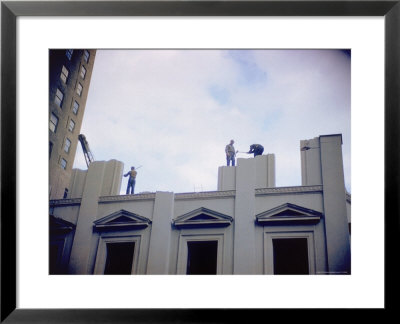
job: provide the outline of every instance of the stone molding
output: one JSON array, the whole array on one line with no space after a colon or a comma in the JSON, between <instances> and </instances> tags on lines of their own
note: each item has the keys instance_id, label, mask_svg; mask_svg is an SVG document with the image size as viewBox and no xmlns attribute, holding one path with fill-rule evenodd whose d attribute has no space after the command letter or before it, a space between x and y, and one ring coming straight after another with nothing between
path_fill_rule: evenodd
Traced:
<instances>
[{"instance_id":1,"label":"stone molding","mask_svg":"<svg viewBox=\"0 0 400 324\"><path fill-rule=\"evenodd\" d=\"M321 212L293 204L289 203L286 203L271 209L263 212L256 215L256 223L261 225L302 224L313 224L318 223L323 215Z\"/></svg>"},{"instance_id":2,"label":"stone molding","mask_svg":"<svg viewBox=\"0 0 400 324\"><path fill-rule=\"evenodd\" d=\"M50 215L50 232L54 233L59 232L69 232L75 229L76 225L63 219L57 217L53 215Z\"/></svg>"},{"instance_id":3,"label":"stone molding","mask_svg":"<svg viewBox=\"0 0 400 324\"><path fill-rule=\"evenodd\" d=\"M99 197L99 203L110 203L124 201L128 201L147 200L154 200L156 195L155 193L146 193L144 194L124 195L109 196L105 196Z\"/></svg>"},{"instance_id":4,"label":"stone molding","mask_svg":"<svg viewBox=\"0 0 400 324\"><path fill-rule=\"evenodd\" d=\"M285 187L265 188L255 189L255 194L258 195L279 194L295 194L318 192L322 193L323 189L323 185L316 185L314 186L303 186Z\"/></svg>"},{"instance_id":5,"label":"stone molding","mask_svg":"<svg viewBox=\"0 0 400 324\"><path fill-rule=\"evenodd\" d=\"M285 187L265 188L255 189L255 195L282 194L289 194L319 192L323 191L323 185L317 185L315 186L303 186ZM230 198L235 197L237 191L233 190L227 191L216 191L180 193L175 194L175 200L197 199ZM99 197L99 203L109 203L125 201L150 200L154 200L157 193L142 193L144 194L126 195L105 196ZM81 204L81 198L72 198L68 199L50 200L50 206L56 206L79 205ZM348 193L345 198L350 202L351 201L351 197Z\"/></svg>"},{"instance_id":6,"label":"stone molding","mask_svg":"<svg viewBox=\"0 0 400 324\"><path fill-rule=\"evenodd\" d=\"M235 190L232 190L228 191L210 191L206 192L190 193L181 193L175 194L175 200L195 199L199 199L199 198L203 199L212 198L226 198L235 197L236 192Z\"/></svg>"},{"instance_id":7,"label":"stone molding","mask_svg":"<svg viewBox=\"0 0 400 324\"><path fill-rule=\"evenodd\" d=\"M50 199L49 204L51 207L58 206L63 206L76 205L80 205L82 199L80 198L68 198L70 199L65 199L51 200Z\"/></svg>"},{"instance_id":8,"label":"stone molding","mask_svg":"<svg viewBox=\"0 0 400 324\"><path fill-rule=\"evenodd\" d=\"M202 207L197 209L180 216L173 220L172 224L176 227L201 227L208 226L206 227L223 226L229 226L233 221L233 217L209 209L204 207Z\"/></svg>"},{"instance_id":9,"label":"stone molding","mask_svg":"<svg viewBox=\"0 0 400 324\"><path fill-rule=\"evenodd\" d=\"M97 230L104 229L124 228L131 227L146 227L151 224L151 220L143 216L121 209L94 222L94 226Z\"/></svg>"}]
</instances>

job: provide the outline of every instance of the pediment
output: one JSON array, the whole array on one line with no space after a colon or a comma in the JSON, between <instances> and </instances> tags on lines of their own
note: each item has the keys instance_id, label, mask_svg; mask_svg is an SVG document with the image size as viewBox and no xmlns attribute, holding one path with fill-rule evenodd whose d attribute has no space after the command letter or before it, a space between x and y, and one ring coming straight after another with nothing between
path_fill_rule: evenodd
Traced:
<instances>
[{"instance_id":1,"label":"pediment","mask_svg":"<svg viewBox=\"0 0 400 324\"><path fill-rule=\"evenodd\" d=\"M75 227L75 225L67 221L60 218L53 216L55 215L50 215L50 219L49 224L50 228L50 232L54 233L57 232L67 232L72 231Z\"/></svg>"},{"instance_id":2,"label":"pediment","mask_svg":"<svg viewBox=\"0 0 400 324\"><path fill-rule=\"evenodd\" d=\"M133 227L137 228L146 227L151 224L151 220L147 218L131 212L124 210L120 210L115 212L100 219L94 222L94 227L97 229L111 229L122 228Z\"/></svg>"},{"instance_id":3,"label":"pediment","mask_svg":"<svg viewBox=\"0 0 400 324\"><path fill-rule=\"evenodd\" d=\"M209 209L202 207L182 215L173 220L173 225L176 227L210 227L229 226L233 221L232 217Z\"/></svg>"},{"instance_id":4,"label":"pediment","mask_svg":"<svg viewBox=\"0 0 400 324\"><path fill-rule=\"evenodd\" d=\"M256 223L263 225L279 225L302 224L314 224L319 222L322 216L322 213L317 211L296 205L294 204L286 203L256 215Z\"/></svg>"}]
</instances>

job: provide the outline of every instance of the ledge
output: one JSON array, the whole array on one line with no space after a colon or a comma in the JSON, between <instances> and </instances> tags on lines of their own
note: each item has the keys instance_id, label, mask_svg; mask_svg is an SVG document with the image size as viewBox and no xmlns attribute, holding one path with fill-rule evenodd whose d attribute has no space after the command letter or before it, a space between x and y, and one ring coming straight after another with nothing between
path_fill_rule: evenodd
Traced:
<instances>
[{"instance_id":1,"label":"ledge","mask_svg":"<svg viewBox=\"0 0 400 324\"><path fill-rule=\"evenodd\" d=\"M256 197L257 195L261 195L280 194L292 194L313 193L322 193L323 189L323 185L316 185L314 186L304 186L286 187L264 188L256 189L255 192Z\"/></svg>"},{"instance_id":2,"label":"ledge","mask_svg":"<svg viewBox=\"0 0 400 324\"><path fill-rule=\"evenodd\" d=\"M50 200L49 203L50 207L61 206L80 205L82 199L80 198L69 198L71 199L66 199Z\"/></svg>"}]
</instances>

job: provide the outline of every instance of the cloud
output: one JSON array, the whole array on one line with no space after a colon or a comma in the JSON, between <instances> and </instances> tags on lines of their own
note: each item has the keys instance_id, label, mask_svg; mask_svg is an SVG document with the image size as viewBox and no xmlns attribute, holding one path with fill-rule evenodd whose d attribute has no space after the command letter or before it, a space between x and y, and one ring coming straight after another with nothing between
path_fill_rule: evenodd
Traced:
<instances>
[{"instance_id":1,"label":"cloud","mask_svg":"<svg viewBox=\"0 0 400 324\"><path fill-rule=\"evenodd\" d=\"M162 190L185 192L200 188L204 190L216 190L218 166L225 165L224 146L233 138L239 151L247 151L250 144L259 143L264 145L267 152L276 154L277 185L300 185L300 164L299 141L325 134L343 133L344 161L350 162L350 58L340 51L254 50L229 51L225 50L136 50L118 51L106 50L97 52L82 129L97 160L117 159L125 163L125 171L132 165L143 165L138 174L136 192ZM351 188L350 167L346 164L346 187ZM76 158L75 167L85 168L84 159ZM125 189L126 181L124 177L121 192Z\"/></svg>"}]
</instances>

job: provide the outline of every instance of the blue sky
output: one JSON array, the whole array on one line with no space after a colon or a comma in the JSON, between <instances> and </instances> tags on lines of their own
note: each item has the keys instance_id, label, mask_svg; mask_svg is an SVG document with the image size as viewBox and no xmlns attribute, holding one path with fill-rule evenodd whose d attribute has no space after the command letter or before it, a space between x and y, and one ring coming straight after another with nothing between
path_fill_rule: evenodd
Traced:
<instances>
[{"instance_id":1,"label":"blue sky","mask_svg":"<svg viewBox=\"0 0 400 324\"><path fill-rule=\"evenodd\" d=\"M96 57L81 133L85 134L96 161L115 159L124 162L124 173L132 166L139 167L135 192L156 191L190 192L216 190L218 167L226 164L224 148L230 139L234 139L236 150L247 151L250 144L259 143L265 146L265 153L274 153L276 160L276 186L301 186L300 153L300 140L313 138L321 135L342 133L343 137L343 151L346 189L351 192L351 136L350 56L339 50L98 50ZM86 169L83 153L79 145L74 168ZM123 178L121 193L125 192L127 178ZM251 157L243 154L237 157Z\"/></svg>"}]
</instances>

